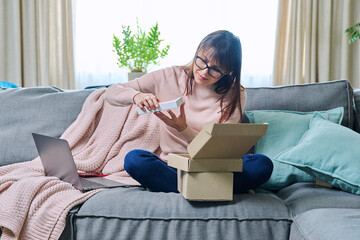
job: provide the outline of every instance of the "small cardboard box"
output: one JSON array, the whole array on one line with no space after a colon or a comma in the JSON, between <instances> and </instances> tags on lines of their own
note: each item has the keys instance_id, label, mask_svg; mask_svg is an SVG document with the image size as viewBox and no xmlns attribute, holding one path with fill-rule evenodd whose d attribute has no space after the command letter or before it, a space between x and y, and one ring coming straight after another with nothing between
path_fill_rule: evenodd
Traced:
<instances>
[{"instance_id":1,"label":"small cardboard box","mask_svg":"<svg viewBox=\"0 0 360 240\"><path fill-rule=\"evenodd\" d=\"M266 132L268 124L259 124L241 123L233 124L207 123L189 145L187 149L190 154L168 154L168 165L178 169L178 190L187 200L232 200L233 178L233 172L242 172L242 161L241 157L247 153L251 148Z\"/></svg>"},{"instance_id":2,"label":"small cardboard box","mask_svg":"<svg viewBox=\"0 0 360 240\"><path fill-rule=\"evenodd\" d=\"M233 172L186 172L178 169L178 190L184 197L186 199L194 201L228 201L233 199Z\"/></svg>"},{"instance_id":3,"label":"small cardboard box","mask_svg":"<svg viewBox=\"0 0 360 240\"><path fill-rule=\"evenodd\" d=\"M159 103L159 107L154 110L149 110L145 108L145 111L138 107L137 110L137 111L139 115L142 114L150 113L154 112L167 110L170 109L177 108L182 105L183 101L182 97L180 97L178 98L170 101L164 102Z\"/></svg>"}]
</instances>

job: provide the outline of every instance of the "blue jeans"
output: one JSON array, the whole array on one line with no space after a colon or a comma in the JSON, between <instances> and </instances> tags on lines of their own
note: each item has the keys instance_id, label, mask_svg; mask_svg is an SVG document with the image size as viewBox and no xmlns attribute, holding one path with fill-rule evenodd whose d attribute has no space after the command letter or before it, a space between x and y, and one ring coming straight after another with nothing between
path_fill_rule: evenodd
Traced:
<instances>
[{"instance_id":1,"label":"blue jeans","mask_svg":"<svg viewBox=\"0 0 360 240\"><path fill-rule=\"evenodd\" d=\"M131 151L125 156L124 163L124 167L131 177L139 182L143 186L153 191L162 192L178 192L177 187L177 169L170 167L156 155L148 151L137 149ZM243 172L234 172L234 180L233 189L234 193L242 193L255 188L266 182L270 178L273 168L272 161L264 155L258 154L248 154L243 157Z\"/></svg>"}]
</instances>

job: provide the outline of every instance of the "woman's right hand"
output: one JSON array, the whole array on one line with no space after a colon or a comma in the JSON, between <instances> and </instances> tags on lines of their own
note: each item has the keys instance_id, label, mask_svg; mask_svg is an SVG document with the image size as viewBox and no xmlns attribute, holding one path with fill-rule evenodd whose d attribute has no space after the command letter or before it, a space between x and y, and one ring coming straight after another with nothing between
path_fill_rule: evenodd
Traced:
<instances>
[{"instance_id":1,"label":"woman's right hand","mask_svg":"<svg viewBox=\"0 0 360 240\"><path fill-rule=\"evenodd\" d=\"M158 100L159 100L154 94L150 93L139 93L134 96L133 100L136 106L137 106L144 111L146 110L145 107L149 110L154 110L159 107L159 103Z\"/></svg>"}]
</instances>

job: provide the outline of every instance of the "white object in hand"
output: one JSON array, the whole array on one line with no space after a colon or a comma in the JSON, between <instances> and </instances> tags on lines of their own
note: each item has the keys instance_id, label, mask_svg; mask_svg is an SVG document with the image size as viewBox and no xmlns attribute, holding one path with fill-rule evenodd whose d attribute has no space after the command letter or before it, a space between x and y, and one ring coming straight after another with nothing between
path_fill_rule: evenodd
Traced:
<instances>
[{"instance_id":1,"label":"white object in hand","mask_svg":"<svg viewBox=\"0 0 360 240\"><path fill-rule=\"evenodd\" d=\"M159 107L154 110L148 110L145 106L145 111L138 107L137 110L138 114L143 114L150 113L154 112L167 110L170 109L178 108L183 102L182 97L180 97L178 98L170 101L164 102L159 103Z\"/></svg>"}]
</instances>

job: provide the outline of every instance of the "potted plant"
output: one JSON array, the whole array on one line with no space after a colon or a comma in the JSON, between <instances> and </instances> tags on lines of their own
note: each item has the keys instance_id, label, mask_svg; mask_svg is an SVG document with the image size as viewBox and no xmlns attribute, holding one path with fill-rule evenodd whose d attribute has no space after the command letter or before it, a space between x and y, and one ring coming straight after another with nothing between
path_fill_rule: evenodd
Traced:
<instances>
[{"instance_id":1,"label":"potted plant","mask_svg":"<svg viewBox=\"0 0 360 240\"><path fill-rule=\"evenodd\" d=\"M165 40L159 39L160 32L158 27L158 23L151 27L148 33L141 29L137 21L137 33L132 33L130 26L126 26L122 25L123 30L122 33L123 38L121 40L113 34L113 44L114 50L112 51L117 53L117 63L120 68L126 67L131 71L128 75L128 79L129 81L142 75L146 73L149 64L159 65L159 58L164 58L168 53L170 45L165 46L164 48L160 49L160 43Z\"/></svg>"},{"instance_id":2,"label":"potted plant","mask_svg":"<svg viewBox=\"0 0 360 240\"><path fill-rule=\"evenodd\" d=\"M345 32L346 33L349 38L350 36L349 43L350 44L356 42L359 38L360 40L360 22L356 23L352 26L346 29Z\"/></svg>"}]
</instances>

